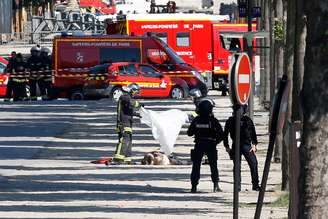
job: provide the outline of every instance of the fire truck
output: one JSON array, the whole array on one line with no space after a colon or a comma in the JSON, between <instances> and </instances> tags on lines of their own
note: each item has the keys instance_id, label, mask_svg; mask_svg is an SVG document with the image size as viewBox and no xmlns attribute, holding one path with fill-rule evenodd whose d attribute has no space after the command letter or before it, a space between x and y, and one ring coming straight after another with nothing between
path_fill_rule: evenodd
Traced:
<instances>
[{"instance_id":1,"label":"fire truck","mask_svg":"<svg viewBox=\"0 0 328 219\"><path fill-rule=\"evenodd\" d=\"M91 8L93 7L103 14L114 14L116 13L116 9L114 0L80 0L79 3L80 7L83 8Z\"/></svg>"},{"instance_id":2,"label":"fire truck","mask_svg":"<svg viewBox=\"0 0 328 219\"><path fill-rule=\"evenodd\" d=\"M229 17L220 15L196 14L130 14L126 16L126 33L130 35L136 35L151 34L159 38L166 43L187 63L192 65L208 76L208 86L222 91L222 95L226 95L227 91L227 85L229 66L231 58L233 53L242 50L243 46L242 36L237 37L231 33L230 37L228 33L237 32L247 32L247 24L235 24L229 23ZM256 30L256 23L251 27ZM110 33L110 27L108 25L107 32Z\"/></svg>"},{"instance_id":3,"label":"fire truck","mask_svg":"<svg viewBox=\"0 0 328 219\"><path fill-rule=\"evenodd\" d=\"M199 89L204 97L208 90L204 80L200 73L193 67L180 58L175 52L162 41L156 37L150 36L107 35L65 36L56 36L53 41L53 68L54 72L53 83L55 97L66 97L73 100L75 96L79 96L83 91L90 68L100 64L120 62L147 63L156 66L156 69L172 78L179 78L185 81L189 90L194 89Z\"/></svg>"}]
</instances>

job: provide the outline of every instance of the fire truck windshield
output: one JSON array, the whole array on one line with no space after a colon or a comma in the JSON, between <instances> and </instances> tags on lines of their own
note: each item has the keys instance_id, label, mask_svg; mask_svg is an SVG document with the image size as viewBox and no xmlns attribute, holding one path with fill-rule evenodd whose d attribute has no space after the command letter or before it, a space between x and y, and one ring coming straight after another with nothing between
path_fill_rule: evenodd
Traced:
<instances>
[{"instance_id":1,"label":"fire truck windshield","mask_svg":"<svg viewBox=\"0 0 328 219\"><path fill-rule=\"evenodd\" d=\"M171 48L166 45L165 47L164 47L166 51L170 56L171 57L174 59L175 63L180 64L184 64L185 62L182 58L177 55Z\"/></svg>"}]
</instances>

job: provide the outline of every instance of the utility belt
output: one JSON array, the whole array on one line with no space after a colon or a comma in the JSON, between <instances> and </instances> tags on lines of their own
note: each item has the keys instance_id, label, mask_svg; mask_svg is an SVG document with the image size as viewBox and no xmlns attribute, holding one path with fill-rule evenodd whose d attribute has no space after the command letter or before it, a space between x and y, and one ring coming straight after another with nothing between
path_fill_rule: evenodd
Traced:
<instances>
[{"instance_id":1,"label":"utility belt","mask_svg":"<svg viewBox=\"0 0 328 219\"><path fill-rule=\"evenodd\" d=\"M212 142L215 143L216 141L216 139L211 137L197 137L195 140L196 143L208 142Z\"/></svg>"}]
</instances>

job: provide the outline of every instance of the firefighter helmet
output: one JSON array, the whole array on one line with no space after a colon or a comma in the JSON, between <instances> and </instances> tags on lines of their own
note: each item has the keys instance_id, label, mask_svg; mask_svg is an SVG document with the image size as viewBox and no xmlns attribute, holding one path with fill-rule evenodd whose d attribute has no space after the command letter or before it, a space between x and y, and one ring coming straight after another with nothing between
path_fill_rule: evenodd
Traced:
<instances>
[{"instance_id":1,"label":"firefighter helmet","mask_svg":"<svg viewBox=\"0 0 328 219\"><path fill-rule=\"evenodd\" d=\"M134 83L130 84L127 86L125 86L121 89L124 91L133 95L138 95L140 93L140 89L139 85L138 85Z\"/></svg>"},{"instance_id":2,"label":"firefighter helmet","mask_svg":"<svg viewBox=\"0 0 328 219\"><path fill-rule=\"evenodd\" d=\"M37 46L33 46L30 50L31 54L33 52L40 52L40 48Z\"/></svg>"},{"instance_id":3,"label":"firefighter helmet","mask_svg":"<svg viewBox=\"0 0 328 219\"><path fill-rule=\"evenodd\" d=\"M48 54L47 55L51 53L50 49L46 47L42 47L40 51L42 53Z\"/></svg>"}]
</instances>

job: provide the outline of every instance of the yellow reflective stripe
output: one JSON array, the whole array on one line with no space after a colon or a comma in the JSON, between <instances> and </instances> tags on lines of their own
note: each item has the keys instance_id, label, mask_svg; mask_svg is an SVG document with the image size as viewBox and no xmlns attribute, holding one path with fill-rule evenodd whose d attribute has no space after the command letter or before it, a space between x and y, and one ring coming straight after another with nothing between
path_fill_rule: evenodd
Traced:
<instances>
[{"instance_id":1,"label":"yellow reflective stripe","mask_svg":"<svg viewBox=\"0 0 328 219\"><path fill-rule=\"evenodd\" d=\"M195 112L193 112L191 113L193 117L195 117L199 115Z\"/></svg>"},{"instance_id":2,"label":"yellow reflective stripe","mask_svg":"<svg viewBox=\"0 0 328 219\"><path fill-rule=\"evenodd\" d=\"M125 158L125 156L124 155L116 154L114 155L114 159L120 160L124 160Z\"/></svg>"},{"instance_id":3,"label":"yellow reflective stripe","mask_svg":"<svg viewBox=\"0 0 328 219\"><path fill-rule=\"evenodd\" d=\"M140 105L141 104L137 101L135 101L135 103L134 107L139 107Z\"/></svg>"},{"instance_id":4,"label":"yellow reflective stripe","mask_svg":"<svg viewBox=\"0 0 328 219\"><path fill-rule=\"evenodd\" d=\"M126 162L131 162L132 160L132 158L130 157L125 157L124 160Z\"/></svg>"},{"instance_id":5,"label":"yellow reflective stripe","mask_svg":"<svg viewBox=\"0 0 328 219\"><path fill-rule=\"evenodd\" d=\"M123 130L125 132L131 132L132 134L132 128L130 127L124 127Z\"/></svg>"}]
</instances>

